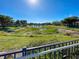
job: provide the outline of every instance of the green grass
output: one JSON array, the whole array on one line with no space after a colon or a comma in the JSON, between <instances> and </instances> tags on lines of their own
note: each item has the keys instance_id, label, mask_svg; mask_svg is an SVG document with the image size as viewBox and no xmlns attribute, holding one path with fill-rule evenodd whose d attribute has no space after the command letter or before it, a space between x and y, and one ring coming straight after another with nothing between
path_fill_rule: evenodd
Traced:
<instances>
[{"instance_id":1,"label":"green grass","mask_svg":"<svg viewBox=\"0 0 79 59\"><path fill-rule=\"evenodd\" d=\"M47 44L48 44L61 41L71 40L75 38L73 38L68 36L65 36L61 34L60 35L58 34L54 34L52 35L37 35L36 37L36 35L32 37L24 37L10 36L0 36L0 51L12 50L19 49L25 47L33 47L42 45ZM62 38L62 39L61 40L61 38Z\"/></svg>"},{"instance_id":2,"label":"green grass","mask_svg":"<svg viewBox=\"0 0 79 59\"><path fill-rule=\"evenodd\" d=\"M56 33L57 33L57 29L49 29L41 31L43 33L49 34Z\"/></svg>"},{"instance_id":3,"label":"green grass","mask_svg":"<svg viewBox=\"0 0 79 59\"><path fill-rule=\"evenodd\" d=\"M65 34L57 33L57 28L59 28L59 26L45 26L41 28L30 28L26 27L17 29L19 28L15 28L15 32L9 33L1 31L0 32L0 51L7 51L19 49L25 47L29 48L27 47L33 47L42 45L49 44L57 42L66 41L70 40L77 39L76 37L67 36L63 35ZM44 29L46 30L41 30L40 32L40 29ZM28 34L28 32L30 33L32 34ZM63 28L62 26L61 28Z\"/></svg>"}]
</instances>

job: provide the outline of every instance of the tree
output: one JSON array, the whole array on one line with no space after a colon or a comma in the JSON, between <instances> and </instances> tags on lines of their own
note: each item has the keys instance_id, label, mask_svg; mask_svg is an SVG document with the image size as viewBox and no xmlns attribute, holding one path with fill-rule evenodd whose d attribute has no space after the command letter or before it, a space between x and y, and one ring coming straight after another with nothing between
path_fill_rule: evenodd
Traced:
<instances>
[{"instance_id":1,"label":"tree","mask_svg":"<svg viewBox=\"0 0 79 59\"><path fill-rule=\"evenodd\" d=\"M21 25L20 20L16 20L15 22L15 26L20 26Z\"/></svg>"},{"instance_id":2,"label":"tree","mask_svg":"<svg viewBox=\"0 0 79 59\"><path fill-rule=\"evenodd\" d=\"M27 26L27 21L26 20L22 20L20 21L22 26Z\"/></svg>"},{"instance_id":3,"label":"tree","mask_svg":"<svg viewBox=\"0 0 79 59\"><path fill-rule=\"evenodd\" d=\"M18 26L27 26L27 21L25 20L16 20L15 25Z\"/></svg>"},{"instance_id":4,"label":"tree","mask_svg":"<svg viewBox=\"0 0 79 59\"><path fill-rule=\"evenodd\" d=\"M51 24L58 26L61 25L61 22L57 21L55 21Z\"/></svg>"},{"instance_id":5,"label":"tree","mask_svg":"<svg viewBox=\"0 0 79 59\"><path fill-rule=\"evenodd\" d=\"M79 18L75 16L70 17L66 18L60 22L64 23L66 25L71 26L69 25L74 25L77 20L78 22Z\"/></svg>"},{"instance_id":6,"label":"tree","mask_svg":"<svg viewBox=\"0 0 79 59\"><path fill-rule=\"evenodd\" d=\"M9 16L1 15L0 16L0 25L2 28L3 29L11 24L13 18Z\"/></svg>"}]
</instances>

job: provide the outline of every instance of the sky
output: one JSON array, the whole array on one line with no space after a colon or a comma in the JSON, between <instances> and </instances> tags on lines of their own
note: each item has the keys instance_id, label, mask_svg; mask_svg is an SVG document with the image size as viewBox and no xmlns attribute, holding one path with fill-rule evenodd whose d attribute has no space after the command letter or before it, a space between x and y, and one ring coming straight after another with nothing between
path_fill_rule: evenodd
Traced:
<instances>
[{"instance_id":1,"label":"sky","mask_svg":"<svg viewBox=\"0 0 79 59\"><path fill-rule=\"evenodd\" d=\"M41 23L46 22L59 21L67 17L72 16L79 16L79 0L0 0L0 14L6 15L10 16L14 18L14 20L19 20L17 19L22 20L27 20L27 22Z\"/></svg>"}]
</instances>

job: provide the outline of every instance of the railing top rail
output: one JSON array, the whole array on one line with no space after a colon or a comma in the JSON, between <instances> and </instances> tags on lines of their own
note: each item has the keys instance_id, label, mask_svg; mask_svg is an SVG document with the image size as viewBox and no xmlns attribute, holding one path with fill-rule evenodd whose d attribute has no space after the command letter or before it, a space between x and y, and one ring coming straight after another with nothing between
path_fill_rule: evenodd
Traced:
<instances>
[{"instance_id":1,"label":"railing top rail","mask_svg":"<svg viewBox=\"0 0 79 59\"><path fill-rule=\"evenodd\" d=\"M79 39L75 39L77 40L73 40L62 42L58 42L51 44L44 45L36 47L28 48L27 49L27 50L31 50L40 48L47 47L59 44L68 43L66 42L71 42L79 40Z\"/></svg>"},{"instance_id":2,"label":"railing top rail","mask_svg":"<svg viewBox=\"0 0 79 59\"><path fill-rule=\"evenodd\" d=\"M60 50L71 48L79 45L79 43L75 43L77 44L74 44L62 47L52 49L38 53L32 54L22 57L16 58L17 59L26 59L39 56L42 55L53 52L58 51L62 51Z\"/></svg>"},{"instance_id":3,"label":"railing top rail","mask_svg":"<svg viewBox=\"0 0 79 59\"><path fill-rule=\"evenodd\" d=\"M0 54L0 56L11 55L11 54L20 53L23 51L21 50L19 50L14 52L10 52L6 53L8 52Z\"/></svg>"}]
</instances>

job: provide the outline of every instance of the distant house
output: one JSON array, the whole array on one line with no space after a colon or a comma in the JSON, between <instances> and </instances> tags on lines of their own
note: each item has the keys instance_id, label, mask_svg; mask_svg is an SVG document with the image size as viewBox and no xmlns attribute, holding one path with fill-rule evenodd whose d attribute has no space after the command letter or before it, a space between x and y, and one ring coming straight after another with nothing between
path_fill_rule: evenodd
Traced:
<instances>
[{"instance_id":1,"label":"distant house","mask_svg":"<svg viewBox=\"0 0 79 59\"><path fill-rule=\"evenodd\" d=\"M78 20L74 22L70 25L68 26L70 27L74 27L79 28L79 20Z\"/></svg>"},{"instance_id":2,"label":"distant house","mask_svg":"<svg viewBox=\"0 0 79 59\"><path fill-rule=\"evenodd\" d=\"M75 24L79 24L79 21L76 21Z\"/></svg>"}]
</instances>

